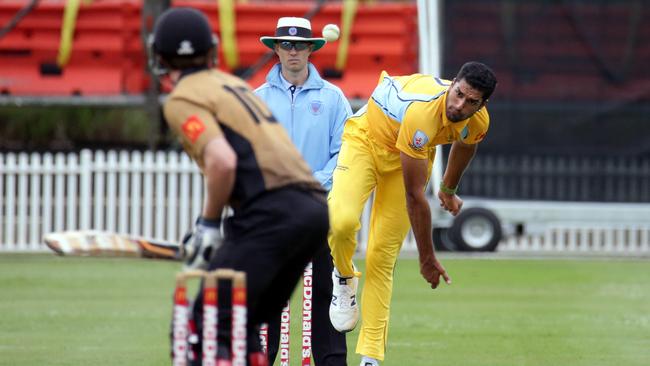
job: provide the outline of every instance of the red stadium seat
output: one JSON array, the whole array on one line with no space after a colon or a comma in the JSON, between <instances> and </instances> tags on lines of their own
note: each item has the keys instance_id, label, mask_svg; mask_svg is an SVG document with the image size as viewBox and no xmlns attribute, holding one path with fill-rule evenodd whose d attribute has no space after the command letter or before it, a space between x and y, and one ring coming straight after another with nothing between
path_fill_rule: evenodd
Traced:
<instances>
[{"instance_id":1,"label":"red stadium seat","mask_svg":"<svg viewBox=\"0 0 650 366\"><path fill-rule=\"evenodd\" d=\"M148 84L141 30L142 0L96 0L90 5L82 5L79 10L69 63L61 70L57 70L56 64L65 2L52 0L42 0L11 32L0 39L0 93L12 95L97 95L138 94L147 91ZM411 3L400 4L378 3L359 6L352 30L346 65L342 72L329 73L335 66L339 42L327 45L312 56L312 62L326 75L339 75L329 80L342 87L350 98L368 98L382 69L396 75L417 72L417 7ZM236 38L239 60L239 69L246 69L256 64L269 50L259 42L259 36L273 34L278 18L284 16L304 16L315 5L311 2L265 2L236 4ZM318 37L323 26L329 23L341 23L341 3L325 4L312 20L313 31ZM190 6L202 10L208 17L215 31L219 32L218 1L173 1L173 6ZM23 1L7 0L0 2L0 24L5 24L27 3ZM277 59L273 59L253 76L249 82L255 87L263 82L265 73ZM220 48L221 68L225 67L223 52Z\"/></svg>"},{"instance_id":2,"label":"red stadium seat","mask_svg":"<svg viewBox=\"0 0 650 366\"><path fill-rule=\"evenodd\" d=\"M132 0L99 0L88 6L82 5L79 10L69 62L60 70L55 66L59 47L64 3L57 1L42 1L8 34L0 40L0 70L4 70L0 83L0 90L3 94L18 95L109 95L128 93L140 93L145 90L144 73L144 55L142 51L140 31L140 2ZM24 5L25 1L7 1L0 3L0 23L5 23Z\"/></svg>"},{"instance_id":3,"label":"red stadium seat","mask_svg":"<svg viewBox=\"0 0 650 366\"><path fill-rule=\"evenodd\" d=\"M328 79L341 87L349 98L367 98L373 90L381 70L386 70L395 75L417 72L417 10L415 4L386 4L359 5L352 30L347 61L341 77ZM282 3L270 2L240 4L236 5L236 37L240 68L246 68L252 66L269 50L259 42L260 36L273 34L278 18L285 16L304 16L315 5L311 2L290 2ZM312 26L315 36L319 36L324 25L330 23L340 24L342 7L340 3L325 4L319 13L312 18ZM216 2L195 0L179 0L173 2L173 6L187 6L199 9L207 15L215 31L219 30L218 6ZM334 43L326 46L312 55L311 60L321 72L334 69L339 43ZM249 80L251 85L257 86L264 82L264 75L271 66L267 65ZM278 62L275 56L270 63ZM220 58L223 61L223 54L221 49Z\"/></svg>"}]
</instances>

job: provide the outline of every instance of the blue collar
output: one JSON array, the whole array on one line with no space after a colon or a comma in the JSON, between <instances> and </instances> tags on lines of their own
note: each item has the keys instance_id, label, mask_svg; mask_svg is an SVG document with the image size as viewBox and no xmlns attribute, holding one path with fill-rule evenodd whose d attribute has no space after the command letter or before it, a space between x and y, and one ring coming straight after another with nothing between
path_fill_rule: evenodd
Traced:
<instances>
[{"instance_id":1,"label":"blue collar","mask_svg":"<svg viewBox=\"0 0 650 366\"><path fill-rule=\"evenodd\" d=\"M279 78L284 88L284 90L289 90L291 86L294 86L289 81L288 82L280 72L279 74ZM302 89L303 86L296 86L296 90L298 90Z\"/></svg>"},{"instance_id":2,"label":"blue collar","mask_svg":"<svg viewBox=\"0 0 650 366\"><path fill-rule=\"evenodd\" d=\"M319 89L324 86L324 82L315 67L310 63L308 63L308 67L309 71L308 77L304 84L302 85L302 89ZM287 90L284 85L281 74L281 63L276 63L267 75L266 81L271 85L279 88L283 90Z\"/></svg>"}]
</instances>

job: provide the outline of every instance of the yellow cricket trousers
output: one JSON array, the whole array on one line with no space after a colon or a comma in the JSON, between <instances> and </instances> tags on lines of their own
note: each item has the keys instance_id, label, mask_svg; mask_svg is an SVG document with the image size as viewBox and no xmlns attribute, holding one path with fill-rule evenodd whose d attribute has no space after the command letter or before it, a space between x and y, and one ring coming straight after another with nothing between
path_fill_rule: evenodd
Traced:
<instances>
[{"instance_id":1,"label":"yellow cricket trousers","mask_svg":"<svg viewBox=\"0 0 650 366\"><path fill-rule=\"evenodd\" d=\"M361 294L361 312L362 322L356 352L383 361L386 345L394 267L404 239L410 227L410 223L406 207L405 192L399 153L389 151L373 142L368 135L366 114L349 118L346 123L342 139L342 145L333 177L333 186L328 199L330 214L330 233L329 242L335 266L342 276L353 276L352 258L357 246L356 236L360 226L360 219L365 203L374 189L375 193L371 216L368 245L366 255L365 283Z\"/></svg>"}]
</instances>

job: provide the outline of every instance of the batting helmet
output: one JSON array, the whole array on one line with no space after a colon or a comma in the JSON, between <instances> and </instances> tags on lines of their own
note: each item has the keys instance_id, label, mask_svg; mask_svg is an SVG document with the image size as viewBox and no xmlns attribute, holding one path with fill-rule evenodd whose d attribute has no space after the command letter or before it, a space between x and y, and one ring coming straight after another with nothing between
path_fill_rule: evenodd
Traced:
<instances>
[{"instance_id":1,"label":"batting helmet","mask_svg":"<svg viewBox=\"0 0 650 366\"><path fill-rule=\"evenodd\" d=\"M179 7L169 9L162 13L156 21L153 32L148 38L149 63L153 73L157 75L164 75L169 71L165 65L169 62L161 62L172 59L193 58L198 56L207 55L209 51L217 47L218 43L217 36L213 34L207 18L203 13L195 9ZM214 57L216 58L216 52L213 52ZM216 59L212 61L216 65Z\"/></svg>"}]
</instances>

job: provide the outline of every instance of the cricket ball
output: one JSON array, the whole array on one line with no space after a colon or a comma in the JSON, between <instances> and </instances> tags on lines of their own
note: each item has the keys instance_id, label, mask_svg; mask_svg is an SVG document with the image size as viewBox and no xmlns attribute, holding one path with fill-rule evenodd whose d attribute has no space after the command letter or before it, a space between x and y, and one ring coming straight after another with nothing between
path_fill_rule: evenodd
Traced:
<instances>
[{"instance_id":1,"label":"cricket ball","mask_svg":"<svg viewBox=\"0 0 650 366\"><path fill-rule=\"evenodd\" d=\"M337 40L338 40L340 33L339 27L335 24L328 24L324 26L322 30L322 34L323 38L325 38L327 42L333 42Z\"/></svg>"}]
</instances>

